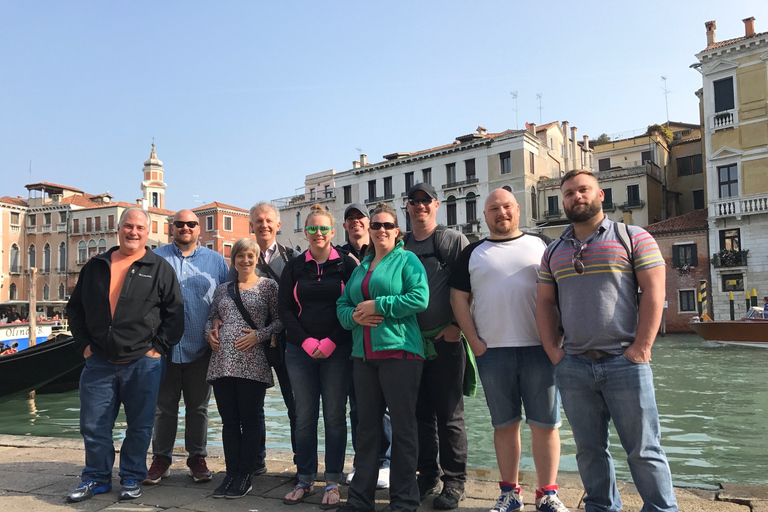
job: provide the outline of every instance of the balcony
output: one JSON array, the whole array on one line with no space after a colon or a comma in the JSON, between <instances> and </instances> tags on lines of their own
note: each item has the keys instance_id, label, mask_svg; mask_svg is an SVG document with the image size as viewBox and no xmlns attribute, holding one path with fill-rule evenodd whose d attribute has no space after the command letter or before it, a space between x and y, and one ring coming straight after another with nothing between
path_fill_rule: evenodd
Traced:
<instances>
[{"instance_id":1,"label":"balcony","mask_svg":"<svg viewBox=\"0 0 768 512\"><path fill-rule=\"evenodd\" d=\"M36 234L37 230L37 226L27 226L26 229L26 234Z\"/></svg>"},{"instance_id":2,"label":"balcony","mask_svg":"<svg viewBox=\"0 0 768 512\"><path fill-rule=\"evenodd\" d=\"M560 218L562 214L561 210L559 208L557 209L551 210L547 210L544 214L545 219L547 219Z\"/></svg>"},{"instance_id":3,"label":"balcony","mask_svg":"<svg viewBox=\"0 0 768 512\"><path fill-rule=\"evenodd\" d=\"M628 201L623 203L621 208L623 209L621 210L639 209L644 207L646 203L644 201L640 200L631 200L633 201Z\"/></svg>"},{"instance_id":4,"label":"balcony","mask_svg":"<svg viewBox=\"0 0 768 512\"><path fill-rule=\"evenodd\" d=\"M738 110L728 110L730 111L719 112L710 117L710 126L714 131L734 127L738 122Z\"/></svg>"},{"instance_id":5,"label":"balcony","mask_svg":"<svg viewBox=\"0 0 768 512\"><path fill-rule=\"evenodd\" d=\"M709 203L709 217L716 218L735 217L738 221L745 215L751 215L764 213L768 213L768 194L758 194L745 196L724 198Z\"/></svg>"},{"instance_id":6,"label":"balcony","mask_svg":"<svg viewBox=\"0 0 768 512\"><path fill-rule=\"evenodd\" d=\"M747 267L747 262L748 250L737 251L733 250L724 249L713 255L709 262L716 268L731 267Z\"/></svg>"},{"instance_id":7,"label":"balcony","mask_svg":"<svg viewBox=\"0 0 768 512\"><path fill-rule=\"evenodd\" d=\"M387 198L384 196L378 196L376 197L370 197L365 200L366 205L367 204L371 204L380 202L385 200Z\"/></svg>"},{"instance_id":8,"label":"balcony","mask_svg":"<svg viewBox=\"0 0 768 512\"><path fill-rule=\"evenodd\" d=\"M67 225L65 221L64 223L58 223L57 226L57 232L65 232L66 230Z\"/></svg>"},{"instance_id":9,"label":"balcony","mask_svg":"<svg viewBox=\"0 0 768 512\"><path fill-rule=\"evenodd\" d=\"M10 229L11 233L19 233L21 230L20 226L18 225L10 225Z\"/></svg>"},{"instance_id":10,"label":"balcony","mask_svg":"<svg viewBox=\"0 0 768 512\"><path fill-rule=\"evenodd\" d=\"M46 224L42 225L42 232L45 233L49 233L52 231L51 226L51 224Z\"/></svg>"},{"instance_id":11,"label":"balcony","mask_svg":"<svg viewBox=\"0 0 768 512\"><path fill-rule=\"evenodd\" d=\"M470 176L466 180L455 182L453 182L442 185L443 190L451 188L454 188L462 186L474 184L479 182L478 178L474 176Z\"/></svg>"},{"instance_id":12,"label":"balcony","mask_svg":"<svg viewBox=\"0 0 768 512\"><path fill-rule=\"evenodd\" d=\"M612 212L616 210L616 203L610 202L603 202L602 205L602 210L605 211L610 211Z\"/></svg>"}]
</instances>

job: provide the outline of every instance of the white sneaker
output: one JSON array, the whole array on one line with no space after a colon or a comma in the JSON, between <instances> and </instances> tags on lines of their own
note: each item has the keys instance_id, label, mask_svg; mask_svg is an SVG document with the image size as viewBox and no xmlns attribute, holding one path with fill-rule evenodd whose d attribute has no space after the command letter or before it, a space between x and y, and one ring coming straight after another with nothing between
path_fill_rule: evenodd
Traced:
<instances>
[{"instance_id":1,"label":"white sneaker","mask_svg":"<svg viewBox=\"0 0 768 512\"><path fill-rule=\"evenodd\" d=\"M354 476L355 472L355 468L353 467L351 471L347 474L346 480L346 484L348 485L352 483L351 482Z\"/></svg>"},{"instance_id":2,"label":"white sneaker","mask_svg":"<svg viewBox=\"0 0 768 512\"><path fill-rule=\"evenodd\" d=\"M376 488L379 489L388 489L389 487L390 472L390 468L386 467L384 468L380 468L378 474L378 478Z\"/></svg>"}]
</instances>

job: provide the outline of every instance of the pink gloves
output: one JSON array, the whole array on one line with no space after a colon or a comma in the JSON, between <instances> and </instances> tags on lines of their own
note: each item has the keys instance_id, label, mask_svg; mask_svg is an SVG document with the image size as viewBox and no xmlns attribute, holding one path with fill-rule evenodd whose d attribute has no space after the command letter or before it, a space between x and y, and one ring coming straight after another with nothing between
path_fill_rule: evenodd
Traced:
<instances>
[{"instance_id":1,"label":"pink gloves","mask_svg":"<svg viewBox=\"0 0 768 512\"><path fill-rule=\"evenodd\" d=\"M302 343L302 347L308 355L312 356L316 348L320 350L326 358L330 356L336 348L336 344L327 337L320 340L315 339L317 338L308 338Z\"/></svg>"}]
</instances>

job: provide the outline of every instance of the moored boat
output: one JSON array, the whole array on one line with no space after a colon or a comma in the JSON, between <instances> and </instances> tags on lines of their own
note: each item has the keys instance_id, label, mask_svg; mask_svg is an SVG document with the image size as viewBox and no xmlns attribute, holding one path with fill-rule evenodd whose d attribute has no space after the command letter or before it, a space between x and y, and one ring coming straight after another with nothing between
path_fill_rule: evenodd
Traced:
<instances>
[{"instance_id":1,"label":"moored boat","mask_svg":"<svg viewBox=\"0 0 768 512\"><path fill-rule=\"evenodd\" d=\"M758 307L752 307L743 319L731 321L698 321L698 317L689 323L689 327L698 335L708 341L724 344L768 348L768 320L765 316L763 309Z\"/></svg>"}]
</instances>

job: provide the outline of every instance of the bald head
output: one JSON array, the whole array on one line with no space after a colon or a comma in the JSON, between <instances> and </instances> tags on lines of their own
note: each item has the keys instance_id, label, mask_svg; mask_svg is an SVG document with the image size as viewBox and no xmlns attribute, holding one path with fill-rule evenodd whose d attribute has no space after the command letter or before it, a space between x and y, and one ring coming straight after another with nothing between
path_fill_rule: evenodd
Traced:
<instances>
[{"instance_id":1,"label":"bald head","mask_svg":"<svg viewBox=\"0 0 768 512\"><path fill-rule=\"evenodd\" d=\"M505 189L496 189L490 193L485 202L484 214L487 225L491 234L489 239L501 239L512 238L520 235L519 225L520 209L518 204L513 194Z\"/></svg>"},{"instance_id":2,"label":"bald head","mask_svg":"<svg viewBox=\"0 0 768 512\"><path fill-rule=\"evenodd\" d=\"M174 216L170 229L175 244L184 252L194 250L197 246L198 240L200 233L200 228L196 214L192 211L188 209L184 209L177 212ZM180 228L176 223L182 223ZM192 222L192 227L189 226Z\"/></svg>"}]
</instances>

